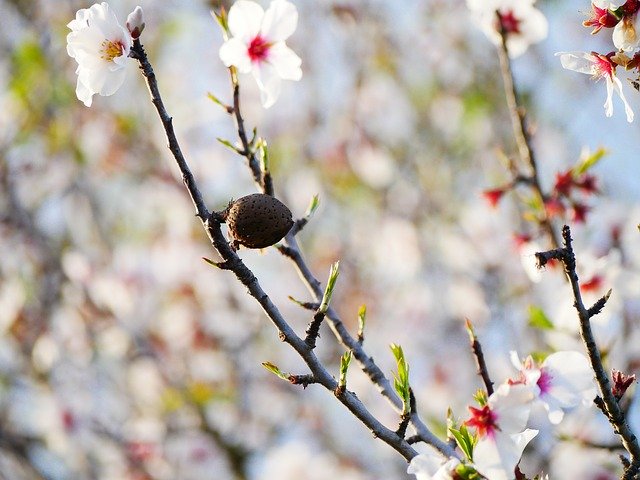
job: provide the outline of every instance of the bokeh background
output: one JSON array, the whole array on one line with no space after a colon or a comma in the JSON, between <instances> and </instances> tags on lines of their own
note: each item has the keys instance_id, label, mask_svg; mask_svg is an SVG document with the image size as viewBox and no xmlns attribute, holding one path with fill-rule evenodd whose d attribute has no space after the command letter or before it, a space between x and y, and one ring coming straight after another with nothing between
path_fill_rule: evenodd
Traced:
<instances>
[{"instance_id":1,"label":"bokeh background","mask_svg":"<svg viewBox=\"0 0 640 480\"><path fill-rule=\"evenodd\" d=\"M190 204L136 64L132 60L124 86L113 97L96 97L90 109L75 99L75 62L66 55L66 24L91 2L52 0L0 1L0 473L2 479L271 479L350 480L408 478L405 461L371 434L326 391L313 385L304 390L279 380L260 366L268 360L287 372L307 373L300 359L284 344L252 298L230 273L210 268L200 257L216 258ZM268 140L277 195L300 217L316 193L321 207L298 238L314 274L324 280L332 263L341 260L341 272L333 304L354 334L360 304L368 305L365 347L386 373L395 369L388 343L401 343L408 358L419 410L435 431L442 434L448 406L461 420L479 387L463 321L474 322L495 382L514 374L508 355L580 348L569 289L557 270L527 274L534 257L516 246L512 235L534 231L522 218L521 199L513 194L491 209L480 193L509 179L501 159L515 152L494 45L481 34L463 1L427 0L296 1L300 14L299 29L288 42L303 60L303 80L285 84L278 103L263 111L252 77L241 77L244 119ZM585 224L573 225L582 276L602 280L590 298L597 298L613 287L613 298L595 326L609 365L632 374L639 364L640 253L637 124L627 124L616 98L614 118L604 118L605 84L562 69L554 52L577 50L608 52L612 47L608 31L594 37L580 24L590 9L588 1L537 1L550 22L550 37L514 61L515 76L536 131L533 141L545 187L551 188L555 173L576 163L583 148L607 147L609 153L595 169L602 195L588 201L592 209ZM230 200L256 191L246 165L215 138L236 139L233 121L206 93L231 101L228 73L217 56L223 35L209 13L218 1L110 1L121 22L138 3L144 8L146 28L142 37L182 146L210 209L222 209ZM550 428L540 413L532 421L542 431L522 459L524 473L551 472L551 478L614 479L620 475L614 436L596 408L573 411L560 428ZM241 250L241 255L297 332L303 332L311 316L287 299L311 300L289 261L272 248L261 251ZM398 417L357 368L350 369L349 386L386 425L396 426ZM337 372L342 348L323 327L318 349L321 359ZM542 311L556 328L531 328L531 312ZM634 393L626 406L634 429L640 433ZM638 114L639 95L629 87L626 94ZM548 247L543 237L534 240L541 249Z\"/></svg>"}]
</instances>

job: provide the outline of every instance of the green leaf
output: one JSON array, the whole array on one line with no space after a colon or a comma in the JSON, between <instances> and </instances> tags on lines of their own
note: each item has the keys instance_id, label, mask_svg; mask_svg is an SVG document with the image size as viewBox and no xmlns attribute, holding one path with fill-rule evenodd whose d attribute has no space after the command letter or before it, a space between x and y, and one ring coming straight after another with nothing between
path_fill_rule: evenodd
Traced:
<instances>
[{"instance_id":1,"label":"green leaf","mask_svg":"<svg viewBox=\"0 0 640 480\"><path fill-rule=\"evenodd\" d=\"M474 400L481 406L485 406L486 405L488 400L486 391L482 389L478 389L473 396Z\"/></svg>"},{"instance_id":2,"label":"green leaf","mask_svg":"<svg viewBox=\"0 0 640 480\"><path fill-rule=\"evenodd\" d=\"M332 265L330 269L330 273L320 306L318 310L324 313L328 310L329 304L331 300L338 276L339 276L339 260Z\"/></svg>"},{"instance_id":3,"label":"green leaf","mask_svg":"<svg viewBox=\"0 0 640 480\"><path fill-rule=\"evenodd\" d=\"M263 138L259 138L257 142L257 152L259 153L261 172L265 173L269 172L270 168L268 147L267 142Z\"/></svg>"},{"instance_id":4,"label":"green leaf","mask_svg":"<svg viewBox=\"0 0 640 480\"><path fill-rule=\"evenodd\" d=\"M403 402L403 415L410 413L410 396L409 373L409 366L406 361L402 347L396 344L391 344L390 347L397 363L397 374L393 372L394 382L394 387Z\"/></svg>"},{"instance_id":5,"label":"green leaf","mask_svg":"<svg viewBox=\"0 0 640 480\"><path fill-rule=\"evenodd\" d=\"M305 214L305 218L309 219L315 212L317 209L319 205L319 197L316 193L312 198L308 207Z\"/></svg>"},{"instance_id":6,"label":"green leaf","mask_svg":"<svg viewBox=\"0 0 640 480\"><path fill-rule=\"evenodd\" d=\"M591 168L599 162L609 152L603 147L599 147L595 152L591 153L588 150L584 152L577 164L572 168L573 175L577 176L585 173Z\"/></svg>"},{"instance_id":7,"label":"green leaf","mask_svg":"<svg viewBox=\"0 0 640 480\"><path fill-rule=\"evenodd\" d=\"M346 387L346 378L348 369L352 359L353 353L350 349L342 355L341 360L340 371L339 382L339 386L343 388Z\"/></svg>"},{"instance_id":8,"label":"green leaf","mask_svg":"<svg viewBox=\"0 0 640 480\"><path fill-rule=\"evenodd\" d=\"M554 325L552 321L551 321L540 307L534 305L530 305L528 309L529 319L528 324L532 327L542 330L554 330Z\"/></svg>"},{"instance_id":9,"label":"green leaf","mask_svg":"<svg viewBox=\"0 0 640 480\"><path fill-rule=\"evenodd\" d=\"M235 153L240 154L240 152L238 148L229 141L219 137L218 136L217 141L231 150Z\"/></svg>"},{"instance_id":10,"label":"green leaf","mask_svg":"<svg viewBox=\"0 0 640 480\"><path fill-rule=\"evenodd\" d=\"M229 112L229 113L233 111L231 107L220 100L220 99L210 92L207 92L207 97L212 101L223 108L225 111Z\"/></svg>"},{"instance_id":11,"label":"green leaf","mask_svg":"<svg viewBox=\"0 0 640 480\"><path fill-rule=\"evenodd\" d=\"M289 381L289 375L286 374L281 371L280 370L277 366L270 362L263 362L262 365L263 367L275 375L284 380Z\"/></svg>"},{"instance_id":12,"label":"green leaf","mask_svg":"<svg viewBox=\"0 0 640 480\"><path fill-rule=\"evenodd\" d=\"M358 313L358 337L362 337L364 333L364 329L366 324L366 305L362 304L359 308Z\"/></svg>"},{"instance_id":13,"label":"green leaf","mask_svg":"<svg viewBox=\"0 0 640 480\"><path fill-rule=\"evenodd\" d=\"M459 429L450 428L449 431L453 437L456 441L456 442L467 458L471 461L473 460L473 449L476 441L474 436L472 435L464 424L462 424Z\"/></svg>"}]
</instances>

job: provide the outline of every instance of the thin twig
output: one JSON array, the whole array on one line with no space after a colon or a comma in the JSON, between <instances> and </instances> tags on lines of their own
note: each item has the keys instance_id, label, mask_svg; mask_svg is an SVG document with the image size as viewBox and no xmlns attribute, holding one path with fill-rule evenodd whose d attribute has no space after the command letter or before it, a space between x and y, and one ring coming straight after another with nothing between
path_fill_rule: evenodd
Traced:
<instances>
[{"instance_id":1,"label":"thin twig","mask_svg":"<svg viewBox=\"0 0 640 480\"><path fill-rule=\"evenodd\" d=\"M500 13L496 12L499 33L501 37L501 41L498 51L505 94L516 144L521 161L530 168L529 182L542 207L542 216L540 224L549 237L551 244L554 248L560 248L560 241L544 206L547 196L542 189L536 157L532 148L530 136L527 128L524 108L520 104L509 57L507 43L507 33L503 27Z\"/></svg>"},{"instance_id":2,"label":"thin twig","mask_svg":"<svg viewBox=\"0 0 640 480\"><path fill-rule=\"evenodd\" d=\"M467 329L469 336L471 348L476 362L477 372L482 379L489 396L494 392L493 386L493 382L490 377L484 356L481 344L474 332L471 322L467 319Z\"/></svg>"},{"instance_id":3,"label":"thin twig","mask_svg":"<svg viewBox=\"0 0 640 480\"><path fill-rule=\"evenodd\" d=\"M269 172L263 172L252 145L247 136L243 117L242 117L240 105L240 87L235 67L231 66L229 70L233 87L233 107L232 111L235 118L239 137L242 145L242 151L238 152L247 159L248 165L252 173L255 183L259 186L263 193L273 196L274 192L273 184L271 176Z\"/></svg>"},{"instance_id":4,"label":"thin twig","mask_svg":"<svg viewBox=\"0 0 640 480\"><path fill-rule=\"evenodd\" d=\"M162 121L170 149L182 172L185 185L211 242L222 258L225 265L248 290L249 294L256 299L276 328L281 339L287 343L297 352L307 365L316 382L332 392L337 391L338 383L304 341L293 330L282 316L280 312L263 289L254 275L228 243L222 232L220 222L216 215L208 213L189 167L182 154L171 123L171 118L167 113L161 99L155 75L140 42L136 40L132 49L132 57L138 60L148 85L152 100ZM402 438L378 421L354 394L344 390L337 398L348 408L350 412L365 424L377 438L381 439L408 460L417 455L416 451Z\"/></svg>"},{"instance_id":5,"label":"thin twig","mask_svg":"<svg viewBox=\"0 0 640 480\"><path fill-rule=\"evenodd\" d=\"M574 304L578 314L580 326L580 333L587 350L588 355L600 392L600 406L613 428L615 433L621 437L623 447L630 455L630 464L625 470L624 479L634 479L640 467L640 446L636 437L627 422L624 413L612 392L609 379L603 365L601 355L596 343L590 323L591 314L584 304L580 290L579 280L576 269L576 260L572 245L570 228L565 225L562 231L564 248L547 252L537 253L536 257L542 262L549 258L557 258L562 261L573 292Z\"/></svg>"}]
</instances>

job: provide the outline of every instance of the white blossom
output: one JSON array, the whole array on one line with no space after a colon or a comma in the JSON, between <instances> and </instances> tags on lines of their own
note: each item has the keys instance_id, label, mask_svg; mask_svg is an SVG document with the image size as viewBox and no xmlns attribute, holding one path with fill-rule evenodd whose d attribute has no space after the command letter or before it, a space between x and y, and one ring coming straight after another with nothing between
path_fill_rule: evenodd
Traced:
<instances>
[{"instance_id":1,"label":"white blossom","mask_svg":"<svg viewBox=\"0 0 640 480\"><path fill-rule=\"evenodd\" d=\"M240 73L252 73L261 92L261 103L266 109L274 104L280 94L281 86L281 79L292 80L300 80L302 75L300 58L286 45L285 40L292 35L297 26L298 14L295 5L285 0L273 0L266 12L257 3L246 0L239 0L230 8L228 16L228 27L232 36L221 47L219 53L221 59L226 66L235 66Z\"/></svg>"},{"instance_id":2,"label":"white blossom","mask_svg":"<svg viewBox=\"0 0 640 480\"><path fill-rule=\"evenodd\" d=\"M565 409L572 408L582 403L586 405L592 402L597 393L593 372L585 355L574 351L563 351L550 354L540 366L536 366L532 358L528 357L524 362L520 361L516 352L511 352L512 361L521 374L521 381L532 388L537 400L545 406L551 423L558 424L563 419Z\"/></svg>"},{"instance_id":3,"label":"white blossom","mask_svg":"<svg viewBox=\"0 0 640 480\"><path fill-rule=\"evenodd\" d=\"M415 475L418 480L453 480L452 473L460 462L457 458L444 459L441 454L435 452L433 448L429 447L424 449L415 457L411 461L407 469L407 473Z\"/></svg>"},{"instance_id":4,"label":"white blossom","mask_svg":"<svg viewBox=\"0 0 640 480\"><path fill-rule=\"evenodd\" d=\"M531 409L531 402L535 398L530 388L521 384L503 384L489 397L486 405L481 408L469 407L473 417L465 423L476 429L478 439L473 452L473 462L478 472L493 480L512 480L514 476L514 470L528 442L538 434L537 430L525 429Z\"/></svg>"},{"instance_id":5,"label":"white blossom","mask_svg":"<svg viewBox=\"0 0 640 480\"><path fill-rule=\"evenodd\" d=\"M128 30L119 23L114 13L106 2L79 10L76 14L76 18L67 25L72 30L67 36L67 53L79 63L76 72L78 76L76 91L77 97L87 106L91 106L93 94L108 96L115 93L124 82L125 68L132 42L132 37Z\"/></svg>"},{"instance_id":6,"label":"white blossom","mask_svg":"<svg viewBox=\"0 0 640 480\"><path fill-rule=\"evenodd\" d=\"M613 103L612 98L614 90L623 102L628 122L633 122L634 114L625 97L622 88L622 84L615 74L616 64L612 62L610 58L604 55L593 52L559 52L555 54L560 57L563 68L586 74L592 75L595 80L605 79L607 91L607 97L604 105L606 117L612 116L613 112Z\"/></svg>"},{"instance_id":7,"label":"white blossom","mask_svg":"<svg viewBox=\"0 0 640 480\"><path fill-rule=\"evenodd\" d=\"M542 12L534 7L532 0L467 0L468 6L479 23L481 28L494 44L500 45L502 41L500 30L504 31L506 38L506 46L510 57L514 58L519 56L525 52L531 44L537 43L545 39L548 33L548 21ZM500 22L496 13L500 14Z\"/></svg>"}]
</instances>

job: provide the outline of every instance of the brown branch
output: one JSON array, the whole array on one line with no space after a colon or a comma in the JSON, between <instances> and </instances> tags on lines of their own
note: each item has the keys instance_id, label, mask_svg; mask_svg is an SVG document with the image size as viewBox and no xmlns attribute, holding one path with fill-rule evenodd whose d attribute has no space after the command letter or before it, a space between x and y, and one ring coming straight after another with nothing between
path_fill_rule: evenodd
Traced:
<instances>
[{"instance_id":1,"label":"brown branch","mask_svg":"<svg viewBox=\"0 0 640 480\"><path fill-rule=\"evenodd\" d=\"M255 183L259 186L263 193L273 196L274 192L272 177L269 172L263 172L252 145L247 136L243 117L242 117L240 105L240 86L238 81L236 68L232 66L229 70L233 87L233 106L232 110L236 123L238 133L242 146L242 151L237 152L247 159L248 165L252 173Z\"/></svg>"},{"instance_id":2,"label":"brown branch","mask_svg":"<svg viewBox=\"0 0 640 480\"><path fill-rule=\"evenodd\" d=\"M467 331L468 331L470 341L470 345L476 362L477 372L483 380L488 395L490 395L494 392L493 383L490 378L488 371L481 344L476 336L470 321L466 320Z\"/></svg>"},{"instance_id":3,"label":"brown branch","mask_svg":"<svg viewBox=\"0 0 640 480\"><path fill-rule=\"evenodd\" d=\"M547 252L537 253L536 256L541 263L548 257L557 258L562 261L565 271L570 283L574 299L574 306L578 314L580 327L580 333L586 348L588 355L600 392L600 400L598 404L607 417L615 433L621 437L623 447L630 455L630 464L625 470L624 479L633 479L640 468L640 446L636 437L626 421L625 415L612 391L609 379L603 365L601 355L596 343L590 323L591 316L590 311L596 312L585 307L581 294L579 280L576 269L576 260L572 245L570 228L565 225L562 231L564 246L563 248Z\"/></svg>"},{"instance_id":4,"label":"brown branch","mask_svg":"<svg viewBox=\"0 0 640 480\"><path fill-rule=\"evenodd\" d=\"M150 91L151 97L161 119L169 143L169 147L183 175L184 182L207 234L214 247L222 258L224 264L248 290L249 294L260 304L266 314L277 329L279 337L296 351L307 365L316 382L333 392L337 391L338 383L322 364L313 351L293 330L283 317L278 309L263 289L254 275L231 247L222 233L220 220L215 213L209 215L192 174L180 150L171 121L171 117L167 114L161 99L155 75L140 42L135 40L131 56L138 60ZM346 390L336 396L350 412L366 425L376 437L381 439L408 460L418 455L411 445L377 420L354 394Z\"/></svg>"},{"instance_id":5,"label":"brown branch","mask_svg":"<svg viewBox=\"0 0 640 480\"><path fill-rule=\"evenodd\" d=\"M503 27L500 13L496 11L499 33L501 37L501 41L498 52L506 100L513 129L514 137L520 158L530 171L528 183L542 205L542 217L539 221L541 226L548 236L552 246L556 248L560 248L560 241L551 221L544 207L547 196L542 188L540 180L536 157L531 146L531 141L526 122L525 108L521 106L517 89L515 83L507 46L507 33Z\"/></svg>"}]
</instances>

